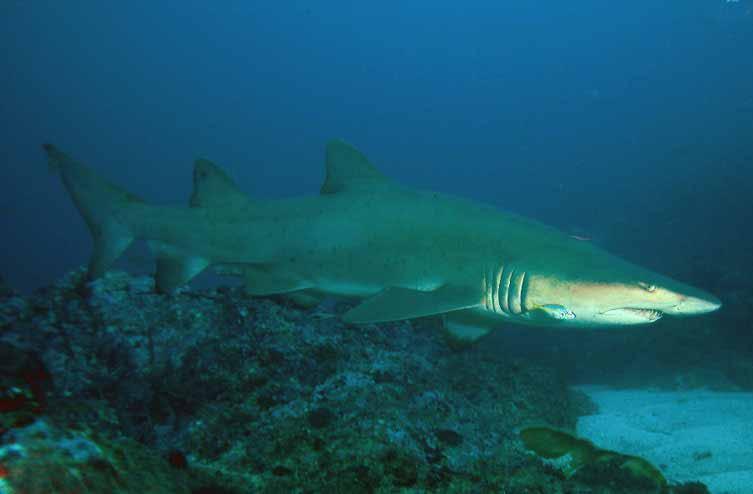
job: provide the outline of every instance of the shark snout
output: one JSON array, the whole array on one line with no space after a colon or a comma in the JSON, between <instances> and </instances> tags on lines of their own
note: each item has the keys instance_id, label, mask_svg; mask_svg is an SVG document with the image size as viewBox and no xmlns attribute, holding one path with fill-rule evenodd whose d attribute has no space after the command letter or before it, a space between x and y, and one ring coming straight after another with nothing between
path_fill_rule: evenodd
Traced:
<instances>
[{"instance_id":1,"label":"shark snout","mask_svg":"<svg viewBox=\"0 0 753 494\"><path fill-rule=\"evenodd\" d=\"M722 306L722 302L717 298L712 295L708 294L701 296L687 296L678 304L669 311L668 312L677 315L695 315L707 313L717 310Z\"/></svg>"}]
</instances>

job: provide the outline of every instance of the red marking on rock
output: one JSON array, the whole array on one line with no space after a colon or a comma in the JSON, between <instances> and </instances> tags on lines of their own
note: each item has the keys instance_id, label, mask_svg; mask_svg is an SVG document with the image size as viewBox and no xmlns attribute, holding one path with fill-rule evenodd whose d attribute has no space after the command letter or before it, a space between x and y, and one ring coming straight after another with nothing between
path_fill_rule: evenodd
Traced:
<instances>
[{"instance_id":1,"label":"red marking on rock","mask_svg":"<svg viewBox=\"0 0 753 494\"><path fill-rule=\"evenodd\" d=\"M33 413L38 414L42 413L45 409L47 405L47 401L46 397L45 388L51 380L51 376L40 363L39 366L31 369L24 372L22 377L30 388L33 397L37 404L32 410Z\"/></svg>"},{"instance_id":2,"label":"red marking on rock","mask_svg":"<svg viewBox=\"0 0 753 494\"><path fill-rule=\"evenodd\" d=\"M174 468L179 469L186 469L188 466L188 462L185 454L180 451L176 450L172 450L167 457L168 461Z\"/></svg>"},{"instance_id":3,"label":"red marking on rock","mask_svg":"<svg viewBox=\"0 0 753 494\"><path fill-rule=\"evenodd\" d=\"M0 413L11 412L16 411L24 407L27 401L25 396L21 395L10 398L0 398Z\"/></svg>"},{"instance_id":4,"label":"red marking on rock","mask_svg":"<svg viewBox=\"0 0 753 494\"><path fill-rule=\"evenodd\" d=\"M9 473L7 467L3 466L5 465L0 465L0 479L5 478L7 477Z\"/></svg>"}]
</instances>

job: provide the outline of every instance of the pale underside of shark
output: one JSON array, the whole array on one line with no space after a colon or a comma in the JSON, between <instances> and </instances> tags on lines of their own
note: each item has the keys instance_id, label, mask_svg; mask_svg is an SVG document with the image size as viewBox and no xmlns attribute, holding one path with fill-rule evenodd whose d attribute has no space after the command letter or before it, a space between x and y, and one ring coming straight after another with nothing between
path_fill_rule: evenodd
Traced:
<instances>
[{"instance_id":1,"label":"pale underside of shark","mask_svg":"<svg viewBox=\"0 0 753 494\"><path fill-rule=\"evenodd\" d=\"M468 200L404 187L381 174L359 151L339 140L327 144L325 181L318 196L259 201L246 196L222 170L207 160L197 160L194 170L194 189L189 206L150 205L112 184L49 144L43 147L93 234L94 246L88 270L89 279L99 278L136 239L146 240L157 257L156 284L160 291L173 291L210 266L221 273L242 276L251 295L297 293L342 295L361 298L361 303L343 315L346 321L356 323L382 322L441 315L448 330L460 338L474 340L506 321L549 326L604 328L652 322L664 315L693 315L716 310L721 304L712 295L626 262L587 242L567 235L551 227Z\"/></svg>"}]
</instances>

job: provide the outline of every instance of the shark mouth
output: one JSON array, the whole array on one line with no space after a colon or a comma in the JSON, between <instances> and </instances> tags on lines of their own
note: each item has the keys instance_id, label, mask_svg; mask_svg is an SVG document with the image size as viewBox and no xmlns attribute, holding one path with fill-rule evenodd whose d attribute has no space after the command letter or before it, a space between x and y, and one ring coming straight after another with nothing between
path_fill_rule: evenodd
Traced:
<instances>
[{"instance_id":1,"label":"shark mouth","mask_svg":"<svg viewBox=\"0 0 753 494\"><path fill-rule=\"evenodd\" d=\"M650 322L654 322L660 319L665 314L658 310L642 308L616 308L618 309L613 309L603 312L602 315L610 317L620 317L630 319L637 321Z\"/></svg>"}]
</instances>

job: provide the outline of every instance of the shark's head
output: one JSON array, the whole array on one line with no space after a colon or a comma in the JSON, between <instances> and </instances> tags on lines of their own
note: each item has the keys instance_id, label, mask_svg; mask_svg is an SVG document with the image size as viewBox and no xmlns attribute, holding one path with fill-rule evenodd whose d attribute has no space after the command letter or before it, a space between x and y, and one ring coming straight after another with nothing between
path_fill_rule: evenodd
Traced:
<instances>
[{"instance_id":1,"label":"shark's head","mask_svg":"<svg viewBox=\"0 0 753 494\"><path fill-rule=\"evenodd\" d=\"M627 262L594 247L585 249L577 247L572 250L565 249L552 254L547 264L539 269L533 265L510 275L507 292L507 307L512 316L537 324L554 324L566 327L609 327L652 323L664 316L690 316L711 312L720 308L721 302L711 294ZM500 279L505 285L505 276ZM515 308L519 309L519 314L515 314ZM554 256L557 262L551 262Z\"/></svg>"}]
</instances>

